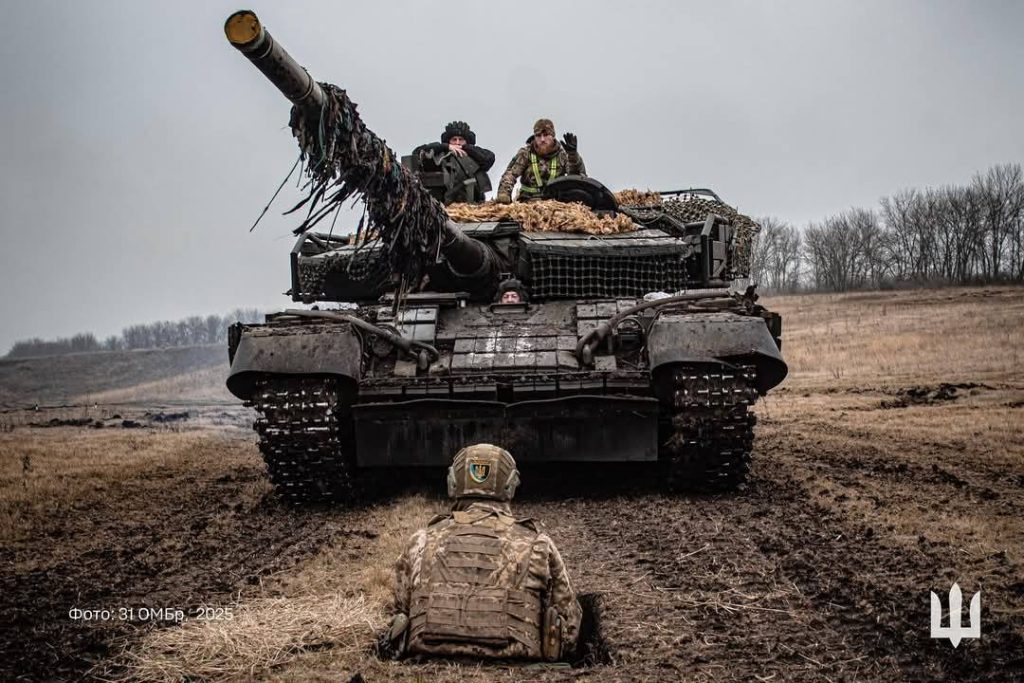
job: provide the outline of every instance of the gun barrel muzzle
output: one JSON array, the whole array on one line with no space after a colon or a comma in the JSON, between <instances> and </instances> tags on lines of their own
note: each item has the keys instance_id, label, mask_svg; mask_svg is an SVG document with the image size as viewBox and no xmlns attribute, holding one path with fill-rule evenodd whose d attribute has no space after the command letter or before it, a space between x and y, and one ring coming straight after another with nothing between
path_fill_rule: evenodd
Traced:
<instances>
[{"instance_id":1,"label":"gun barrel muzzle","mask_svg":"<svg viewBox=\"0 0 1024 683\"><path fill-rule=\"evenodd\" d=\"M225 34L229 42L242 53L294 104L308 110L318 110L322 107L324 100L323 92L318 83L288 53L283 47L276 43L260 22L255 13L249 10L240 10L229 16L224 25Z\"/></svg>"}]
</instances>

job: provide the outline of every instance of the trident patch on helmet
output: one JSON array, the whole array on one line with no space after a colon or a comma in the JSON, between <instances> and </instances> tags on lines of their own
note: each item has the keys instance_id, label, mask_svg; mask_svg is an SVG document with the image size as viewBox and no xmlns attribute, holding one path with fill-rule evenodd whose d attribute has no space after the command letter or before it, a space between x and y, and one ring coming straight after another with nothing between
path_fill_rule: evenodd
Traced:
<instances>
[{"instance_id":1,"label":"trident patch on helmet","mask_svg":"<svg viewBox=\"0 0 1024 683\"><path fill-rule=\"evenodd\" d=\"M474 482L481 484L487 480L491 472L491 466L490 462L476 461L471 460L468 464L468 471L471 478Z\"/></svg>"},{"instance_id":2,"label":"trident patch on helmet","mask_svg":"<svg viewBox=\"0 0 1024 683\"><path fill-rule=\"evenodd\" d=\"M519 475L514 459L506 450L491 444L475 444L464 448L456 454L448 471L448 495L453 498L478 498L511 501L519 482Z\"/></svg>"}]
</instances>

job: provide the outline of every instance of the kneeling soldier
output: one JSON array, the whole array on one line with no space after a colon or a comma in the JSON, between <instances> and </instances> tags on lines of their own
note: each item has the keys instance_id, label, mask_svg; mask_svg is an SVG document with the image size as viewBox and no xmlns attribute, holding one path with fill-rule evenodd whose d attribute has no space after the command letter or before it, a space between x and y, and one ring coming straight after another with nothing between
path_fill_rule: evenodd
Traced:
<instances>
[{"instance_id":1,"label":"kneeling soldier","mask_svg":"<svg viewBox=\"0 0 1024 683\"><path fill-rule=\"evenodd\" d=\"M486 443L465 447L456 455L448 473L448 495L455 500L451 513L435 517L426 528L416 532L396 566L396 614L389 636L396 654L463 655L492 658L560 659L574 651L582 613L564 564L552 540L532 520L513 518L509 504L520 481L515 461L506 450Z\"/></svg>"}]
</instances>

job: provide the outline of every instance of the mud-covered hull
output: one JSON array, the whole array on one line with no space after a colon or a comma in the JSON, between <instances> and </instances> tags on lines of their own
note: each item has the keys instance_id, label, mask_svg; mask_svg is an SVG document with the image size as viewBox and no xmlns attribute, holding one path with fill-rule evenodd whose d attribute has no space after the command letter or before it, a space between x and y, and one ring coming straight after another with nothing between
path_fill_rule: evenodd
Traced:
<instances>
[{"instance_id":1,"label":"mud-covered hull","mask_svg":"<svg viewBox=\"0 0 1024 683\"><path fill-rule=\"evenodd\" d=\"M407 308L395 318L386 305L360 309L351 313L374 321L369 327L293 314L273 318L265 325L240 326L232 331L230 389L260 411L261 449L279 489L309 497L347 489L357 471L401 467L442 467L460 448L476 442L499 442L523 462L663 462L667 480L685 487L728 488L743 480L749 466L753 421L749 410L756 400L785 377L786 367L779 352L777 319L742 312L667 310L619 324L613 339L596 344L591 364L582 362L576 343L607 320L635 309L636 299L593 302L563 301L516 306L468 305L458 302L425 303ZM383 331L433 350L428 364L394 347Z\"/></svg>"},{"instance_id":2,"label":"mud-covered hull","mask_svg":"<svg viewBox=\"0 0 1024 683\"><path fill-rule=\"evenodd\" d=\"M398 403L377 403L357 404L353 409L356 440L356 463L360 466L447 466L454 453L466 445L480 442L501 444L523 462L592 462L655 461L658 457L658 430L659 402L653 398L585 395L508 403L434 398L419 399Z\"/></svg>"}]
</instances>

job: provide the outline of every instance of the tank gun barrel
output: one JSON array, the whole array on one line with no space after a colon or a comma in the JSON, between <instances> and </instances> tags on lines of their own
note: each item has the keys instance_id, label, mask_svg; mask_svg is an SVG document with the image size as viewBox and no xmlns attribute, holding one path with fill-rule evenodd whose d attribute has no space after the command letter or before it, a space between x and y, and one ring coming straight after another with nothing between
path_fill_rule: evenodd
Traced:
<instances>
[{"instance_id":1,"label":"tank gun barrel","mask_svg":"<svg viewBox=\"0 0 1024 683\"><path fill-rule=\"evenodd\" d=\"M444 225L441 239L440 250L447 261L459 287L478 295L491 295L497 283L495 276L501 269L493 252L482 242L464 233L449 219Z\"/></svg>"},{"instance_id":2,"label":"tank gun barrel","mask_svg":"<svg viewBox=\"0 0 1024 683\"><path fill-rule=\"evenodd\" d=\"M320 86L269 33L262 25L255 13L249 10L240 10L229 16L224 25L225 34L229 42L252 62L292 103L306 110L318 110L324 105L324 93Z\"/></svg>"},{"instance_id":3,"label":"tank gun barrel","mask_svg":"<svg viewBox=\"0 0 1024 683\"><path fill-rule=\"evenodd\" d=\"M305 232L338 209L347 198L361 193L367 199L368 221L366 228L380 239L390 271L400 273L409 283L417 283L436 253L444 254L462 287L474 290L490 286L497 269L491 249L455 228L443 207L399 161L399 157L362 122L355 106L344 91L328 83L319 83L267 32L254 12L243 9L230 15L223 26L228 41L251 61L294 105L290 123L304 156L310 160L305 172L313 179L309 197L295 208L305 207L309 213L295 233Z\"/></svg>"}]
</instances>

